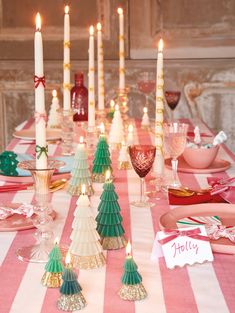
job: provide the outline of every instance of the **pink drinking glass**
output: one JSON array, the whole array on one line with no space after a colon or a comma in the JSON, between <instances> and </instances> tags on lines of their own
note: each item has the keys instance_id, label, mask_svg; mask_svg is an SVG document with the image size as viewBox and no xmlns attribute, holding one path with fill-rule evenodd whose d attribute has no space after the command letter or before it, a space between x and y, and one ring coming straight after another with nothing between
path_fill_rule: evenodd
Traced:
<instances>
[{"instance_id":1,"label":"pink drinking glass","mask_svg":"<svg viewBox=\"0 0 235 313\"><path fill-rule=\"evenodd\" d=\"M149 172L154 162L156 151L156 147L152 145L131 145L133 146L129 146L129 152L132 165L135 171L140 178L140 199L141 200L130 203L134 206L139 207L143 207L150 206L151 204L147 202L144 196L144 178Z\"/></svg>"},{"instance_id":2,"label":"pink drinking glass","mask_svg":"<svg viewBox=\"0 0 235 313\"><path fill-rule=\"evenodd\" d=\"M177 157L178 158L183 152L185 148L186 144L187 136L188 124L182 123L175 122L171 123L164 123L164 141L166 150L172 159L171 163L172 165L173 177L173 181L168 187L172 188L176 188L180 187L180 183L177 177L178 161Z\"/></svg>"}]
</instances>

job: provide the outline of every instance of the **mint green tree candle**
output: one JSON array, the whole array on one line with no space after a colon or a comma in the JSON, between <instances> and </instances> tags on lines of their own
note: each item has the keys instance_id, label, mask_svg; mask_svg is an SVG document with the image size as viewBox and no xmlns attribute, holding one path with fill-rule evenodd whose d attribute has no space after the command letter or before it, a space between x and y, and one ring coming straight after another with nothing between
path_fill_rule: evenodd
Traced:
<instances>
[{"instance_id":1,"label":"mint green tree candle","mask_svg":"<svg viewBox=\"0 0 235 313\"><path fill-rule=\"evenodd\" d=\"M57 306L60 310L67 311L74 311L79 310L85 307L87 303L84 297L81 292L83 290L77 280L77 274L73 271L72 266L70 262L70 256L69 251L66 257L66 266L62 275L63 282L61 287L60 288L60 293L61 293L60 297L57 302Z\"/></svg>"},{"instance_id":2,"label":"mint green tree candle","mask_svg":"<svg viewBox=\"0 0 235 313\"><path fill-rule=\"evenodd\" d=\"M106 176L106 181L103 187L103 192L101 196L101 200L98 207L98 214L96 218L97 226L97 230L101 238L101 243L104 249L108 250L111 249L117 249L122 248L126 246L126 240L124 234L124 230L122 224L122 217L120 213L121 209L118 202L118 196L115 190L114 184L110 178L110 171L107 171Z\"/></svg>"},{"instance_id":3,"label":"mint green tree candle","mask_svg":"<svg viewBox=\"0 0 235 313\"><path fill-rule=\"evenodd\" d=\"M147 294L147 293L142 283L142 278L138 271L138 268L130 253L131 251L131 246L129 241L126 248L127 256L124 265L124 272L121 279L122 285L121 289L119 291L119 296L124 300L134 301L139 300L146 298Z\"/></svg>"}]
</instances>

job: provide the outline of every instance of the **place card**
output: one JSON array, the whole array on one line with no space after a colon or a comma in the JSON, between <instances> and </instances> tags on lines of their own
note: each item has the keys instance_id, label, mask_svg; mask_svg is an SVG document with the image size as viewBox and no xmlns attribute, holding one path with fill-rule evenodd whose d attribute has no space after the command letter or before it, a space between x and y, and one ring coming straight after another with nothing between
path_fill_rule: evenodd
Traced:
<instances>
[{"instance_id":1,"label":"place card","mask_svg":"<svg viewBox=\"0 0 235 313\"><path fill-rule=\"evenodd\" d=\"M166 262L166 266L170 269L172 269L177 266L182 267L185 265L191 265L195 263L202 263L208 261L213 261L213 256L208 236L207 235L205 227L200 225L193 227L188 227L177 229L166 229L157 233L153 248L152 255L151 259L154 260L159 257L161 257L161 249Z\"/></svg>"}]
</instances>

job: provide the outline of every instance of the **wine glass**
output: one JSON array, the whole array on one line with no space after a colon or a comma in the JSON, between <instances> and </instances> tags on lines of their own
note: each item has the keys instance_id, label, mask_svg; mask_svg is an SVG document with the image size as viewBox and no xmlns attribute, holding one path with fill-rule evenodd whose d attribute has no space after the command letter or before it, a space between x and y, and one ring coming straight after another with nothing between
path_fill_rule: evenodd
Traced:
<instances>
[{"instance_id":1,"label":"wine glass","mask_svg":"<svg viewBox=\"0 0 235 313\"><path fill-rule=\"evenodd\" d=\"M165 91L165 98L167 103L171 110L171 120L173 123L174 119L174 111L179 102L181 94L181 92L179 91Z\"/></svg>"},{"instance_id":2,"label":"wine glass","mask_svg":"<svg viewBox=\"0 0 235 313\"><path fill-rule=\"evenodd\" d=\"M146 100L146 105L144 106L148 107L148 100L149 94L155 90L156 84L154 76L154 74L149 72L144 72L139 75L137 84L138 86L139 91L145 94Z\"/></svg>"},{"instance_id":3,"label":"wine glass","mask_svg":"<svg viewBox=\"0 0 235 313\"><path fill-rule=\"evenodd\" d=\"M172 123L164 123L164 138L165 146L166 150L172 159L171 161L173 174L173 181L168 187L172 188L176 188L180 187L180 183L177 178L178 161L177 158L182 154L184 150L186 145L187 135L188 124L182 123L174 122Z\"/></svg>"},{"instance_id":4,"label":"wine glass","mask_svg":"<svg viewBox=\"0 0 235 313\"><path fill-rule=\"evenodd\" d=\"M134 206L139 207L144 207L152 205L148 202L147 202L144 196L144 178L149 172L153 164L155 157L156 151L156 147L152 145L133 145L128 147L132 165L135 171L138 175L140 178L140 199L141 200L130 203Z\"/></svg>"}]
</instances>

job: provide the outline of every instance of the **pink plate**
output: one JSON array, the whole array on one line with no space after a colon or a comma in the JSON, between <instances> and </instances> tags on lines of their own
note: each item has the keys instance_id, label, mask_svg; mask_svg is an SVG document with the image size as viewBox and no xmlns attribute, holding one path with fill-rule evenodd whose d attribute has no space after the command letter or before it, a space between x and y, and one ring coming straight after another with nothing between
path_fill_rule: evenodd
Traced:
<instances>
[{"instance_id":1,"label":"pink plate","mask_svg":"<svg viewBox=\"0 0 235 313\"><path fill-rule=\"evenodd\" d=\"M24 216L17 214L15 214L3 220L0 220L0 232L9 232L13 231L26 230L31 229L35 227L32 222L32 220L31 218L27 218ZM14 208L20 207L19 206L22 204L16 203L11 203L6 205L9 207ZM54 220L56 216L56 212L54 210L51 214L51 215Z\"/></svg>"},{"instance_id":2,"label":"pink plate","mask_svg":"<svg viewBox=\"0 0 235 313\"><path fill-rule=\"evenodd\" d=\"M162 230L166 228L169 229L173 229L177 228L177 221L187 217L206 216L206 217L215 215L219 217L221 221L222 225L231 226L235 226L235 205L233 204L217 203L219 204L213 203L207 203L205 204L200 204L185 206L178 207L161 216L159 222L160 227ZM220 238L219 240L211 240L211 245L214 252L229 254L235 254L235 244L228 239L224 238Z\"/></svg>"},{"instance_id":3,"label":"pink plate","mask_svg":"<svg viewBox=\"0 0 235 313\"><path fill-rule=\"evenodd\" d=\"M227 170L231 165L232 164L228 161L220 159L216 159L208 168L202 169L198 169L190 167L183 158L184 157L179 157L178 160L178 171L182 172L198 174L207 174L221 172ZM166 167L171 169L171 159L169 158L165 160L165 163Z\"/></svg>"},{"instance_id":4,"label":"pink plate","mask_svg":"<svg viewBox=\"0 0 235 313\"><path fill-rule=\"evenodd\" d=\"M6 182L10 182L15 183L13 182L22 183L33 183L33 181L32 176L8 176L0 175L0 180ZM55 173L52 178L52 181L64 178L69 179L70 177L70 173Z\"/></svg>"}]
</instances>

